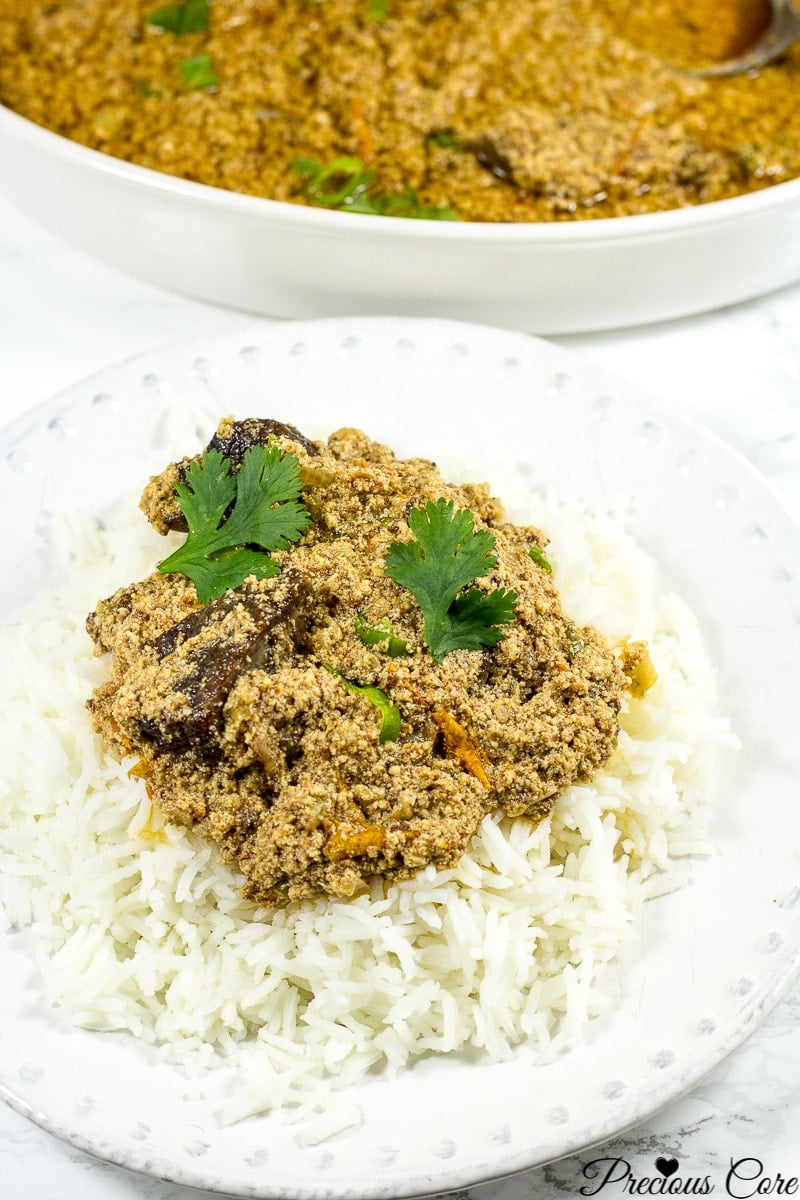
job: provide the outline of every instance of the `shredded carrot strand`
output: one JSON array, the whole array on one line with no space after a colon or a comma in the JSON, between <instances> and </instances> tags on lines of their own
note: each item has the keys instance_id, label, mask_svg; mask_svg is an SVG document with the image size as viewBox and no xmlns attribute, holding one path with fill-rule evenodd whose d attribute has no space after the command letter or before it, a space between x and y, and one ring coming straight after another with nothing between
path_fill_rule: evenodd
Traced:
<instances>
[{"instance_id":1,"label":"shredded carrot strand","mask_svg":"<svg viewBox=\"0 0 800 1200\"><path fill-rule=\"evenodd\" d=\"M491 783L485 768L480 751L463 726L450 714L441 708L433 712L433 719L443 736L445 751L455 756L465 769L477 779L487 789L491 789Z\"/></svg>"},{"instance_id":2,"label":"shredded carrot strand","mask_svg":"<svg viewBox=\"0 0 800 1200\"><path fill-rule=\"evenodd\" d=\"M342 826L337 827L324 846L324 852L329 861L336 862L344 858L359 857L368 855L370 851L381 851L385 842L385 831L376 825L367 825L359 830L350 830Z\"/></svg>"},{"instance_id":3,"label":"shredded carrot strand","mask_svg":"<svg viewBox=\"0 0 800 1200\"><path fill-rule=\"evenodd\" d=\"M371 133L366 118L362 101L357 98L351 101L351 112L354 120L356 136L358 141L360 156L365 163L371 159L373 154L373 143Z\"/></svg>"}]
</instances>

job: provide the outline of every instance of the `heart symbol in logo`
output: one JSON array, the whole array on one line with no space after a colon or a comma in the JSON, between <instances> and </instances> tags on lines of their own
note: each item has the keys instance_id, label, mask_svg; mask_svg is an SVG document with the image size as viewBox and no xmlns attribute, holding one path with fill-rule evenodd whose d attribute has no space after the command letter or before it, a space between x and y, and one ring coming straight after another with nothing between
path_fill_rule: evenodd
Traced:
<instances>
[{"instance_id":1,"label":"heart symbol in logo","mask_svg":"<svg viewBox=\"0 0 800 1200\"><path fill-rule=\"evenodd\" d=\"M671 1176L679 1169L679 1163L677 1159L672 1158L667 1159L659 1156L655 1161L655 1168L666 1178Z\"/></svg>"}]
</instances>

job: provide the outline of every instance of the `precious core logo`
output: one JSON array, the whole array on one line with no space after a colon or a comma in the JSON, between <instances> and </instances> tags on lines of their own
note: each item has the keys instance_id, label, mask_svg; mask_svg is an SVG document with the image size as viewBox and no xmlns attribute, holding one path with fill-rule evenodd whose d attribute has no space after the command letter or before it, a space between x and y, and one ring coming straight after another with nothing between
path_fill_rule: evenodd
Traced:
<instances>
[{"instance_id":1,"label":"precious core logo","mask_svg":"<svg viewBox=\"0 0 800 1200\"><path fill-rule=\"evenodd\" d=\"M589 1186L580 1187L581 1194L588 1197L596 1195L609 1185L614 1184L620 1185L623 1193L629 1195L706 1195L714 1191L714 1185L708 1176L683 1178L677 1174L680 1164L676 1158L657 1157L654 1164L658 1173L655 1177L634 1175L630 1163L622 1158L602 1158L593 1160L583 1167L584 1178L594 1182Z\"/></svg>"},{"instance_id":2,"label":"precious core logo","mask_svg":"<svg viewBox=\"0 0 800 1200\"><path fill-rule=\"evenodd\" d=\"M699 1196L708 1195L717 1189L709 1176L681 1175L678 1158L658 1156L653 1163L657 1174L636 1176L629 1162L622 1158L598 1158L584 1165L583 1174L590 1183L580 1188L581 1195L588 1197L594 1196L613 1184L624 1194L632 1196L649 1196L670 1195ZM738 1160L732 1160L724 1181L724 1191L735 1200L747 1200L761 1196L794 1196L800 1193L800 1177L783 1175L779 1172L770 1176L760 1158L745 1157Z\"/></svg>"}]
</instances>

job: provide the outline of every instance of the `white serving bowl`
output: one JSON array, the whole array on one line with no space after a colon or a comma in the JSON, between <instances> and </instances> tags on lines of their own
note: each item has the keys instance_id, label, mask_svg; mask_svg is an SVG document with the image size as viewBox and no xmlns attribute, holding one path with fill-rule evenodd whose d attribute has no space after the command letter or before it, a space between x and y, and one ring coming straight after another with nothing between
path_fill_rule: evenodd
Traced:
<instances>
[{"instance_id":1,"label":"white serving bowl","mask_svg":"<svg viewBox=\"0 0 800 1200\"><path fill-rule=\"evenodd\" d=\"M574 222L527 224L451 223L360 215L265 200L186 181L103 155L48 131L0 106L0 189L34 218L90 255L152 283L215 302L266 314L299 317L372 313L446 316L544 333L572 332L645 323L706 310L772 290L800 277L800 179L754 193L696 207L639 216Z\"/></svg>"}]
</instances>

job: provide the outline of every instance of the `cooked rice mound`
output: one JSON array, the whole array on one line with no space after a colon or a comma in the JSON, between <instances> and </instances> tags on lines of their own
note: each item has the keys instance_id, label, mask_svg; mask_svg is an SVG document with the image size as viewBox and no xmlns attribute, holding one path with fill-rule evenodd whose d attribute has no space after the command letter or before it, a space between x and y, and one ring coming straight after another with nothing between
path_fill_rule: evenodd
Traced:
<instances>
[{"instance_id":1,"label":"cooked rice mound","mask_svg":"<svg viewBox=\"0 0 800 1200\"><path fill-rule=\"evenodd\" d=\"M331 1076L350 1084L378 1065L397 1070L417 1055L474 1047L502 1060L523 1040L545 1059L577 1042L604 1002L603 968L635 933L642 902L671 888L670 859L706 851L707 797L715 752L732 741L725 721L715 715L714 681L691 613L677 597L657 593L654 563L630 540L618 518L543 505L523 489L509 519L540 524L552 539L548 552L565 609L579 625L592 623L613 640L646 639L658 674L656 686L622 713L614 758L590 783L570 788L543 822L487 815L457 865L389 884L377 877L369 891L347 902L320 898L273 911L241 899L239 878L196 833L165 824L148 799L143 780L129 777L134 758L114 761L92 729L84 701L106 676L83 625L96 597L148 572L164 553L164 541L127 506L111 524L73 517L58 532L69 570L69 585L38 600L0 631L10 720L0 728L0 859L5 910L11 926L31 926L48 1000L81 1027L129 1031L183 1065L208 1067L224 1054L240 1069L241 1083L226 1115L231 1120L291 1103L312 1103Z\"/></svg>"}]
</instances>

